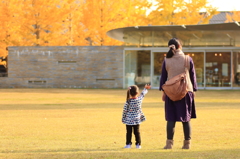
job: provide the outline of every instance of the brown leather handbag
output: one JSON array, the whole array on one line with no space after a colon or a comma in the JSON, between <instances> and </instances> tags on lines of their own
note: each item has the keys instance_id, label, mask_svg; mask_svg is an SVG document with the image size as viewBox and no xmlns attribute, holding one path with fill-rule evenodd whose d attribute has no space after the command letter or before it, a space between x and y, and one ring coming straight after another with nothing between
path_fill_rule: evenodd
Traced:
<instances>
[{"instance_id":1,"label":"brown leather handbag","mask_svg":"<svg viewBox=\"0 0 240 159\"><path fill-rule=\"evenodd\" d=\"M166 83L162 86L162 90L163 88L165 94L173 101L178 101L185 97L188 91L187 90L187 71L188 71L187 67L189 64L189 56L187 55L185 55L185 60L184 64L185 70L184 72L180 74L175 76L169 80L165 82Z\"/></svg>"}]
</instances>

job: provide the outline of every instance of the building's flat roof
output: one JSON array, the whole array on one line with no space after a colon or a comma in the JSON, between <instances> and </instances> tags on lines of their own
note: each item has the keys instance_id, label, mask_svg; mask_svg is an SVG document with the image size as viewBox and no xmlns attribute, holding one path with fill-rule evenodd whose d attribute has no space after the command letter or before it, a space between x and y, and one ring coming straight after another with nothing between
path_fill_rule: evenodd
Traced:
<instances>
[{"instance_id":1,"label":"building's flat roof","mask_svg":"<svg viewBox=\"0 0 240 159\"><path fill-rule=\"evenodd\" d=\"M138 26L119 28L108 31L107 34L110 37L117 40L125 42L126 45L153 46L165 46L167 41L172 37L176 37L182 40L185 45L198 46L223 46L221 45L228 46L240 46L240 25L237 21L232 23L223 23L213 24L191 25L178 25L156 26Z\"/></svg>"}]
</instances>

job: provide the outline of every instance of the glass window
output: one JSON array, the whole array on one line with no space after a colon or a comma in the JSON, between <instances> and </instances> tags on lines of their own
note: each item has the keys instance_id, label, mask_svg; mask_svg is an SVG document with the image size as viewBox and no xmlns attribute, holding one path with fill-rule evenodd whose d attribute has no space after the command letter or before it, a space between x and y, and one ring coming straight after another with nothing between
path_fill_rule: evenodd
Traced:
<instances>
[{"instance_id":1,"label":"glass window","mask_svg":"<svg viewBox=\"0 0 240 159\"><path fill-rule=\"evenodd\" d=\"M232 79L233 87L240 87L240 52L234 52L233 55L233 72Z\"/></svg>"},{"instance_id":2,"label":"glass window","mask_svg":"<svg viewBox=\"0 0 240 159\"><path fill-rule=\"evenodd\" d=\"M0 57L0 77L8 77L8 70L7 65L8 67L7 63L8 65L7 57L8 56L4 57Z\"/></svg>"},{"instance_id":3,"label":"glass window","mask_svg":"<svg viewBox=\"0 0 240 159\"><path fill-rule=\"evenodd\" d=\"M152 55L154 55L154 59L153 72L152 85L152 87L159 87L161 74L162 68L162 64L164 59L166 55L166 53L156 52Z\"/></svg>"},{"instance_id":4,"label":"glass window","mask_svg":"<svg viewBox=\"0 0 240 159\"><path fill-rule=\"evenodd\" d=\"M206 65L205 63L206 71L206 87L230 87L231 85L231 53L229 52L207 52L206 55Z\"/></svg>"},{"instance_id":5,"label":"glass window","mask_svg":"<svg viewBox=\"0 0 240 159\"><path fill-rule=\"evenodd\" d=\"M124 35L123 39L126 46L135 46L144 47L148 46L159 47L163 47L161 46L167 47L167 45L166 41L167 41L173 37L178 37L182 42L184 47L189 46L198 46L202 47L217 46L236 46L236 47L240 46L240 31L236 30L221 30L215 29L214 31L210 30L204 30L206 29L200 30L191 31L187 30L172 30L172 28L167 26L164 30L163 27L159 27L159 30L151 31L151 28L145 28L149 31L138 30L140 29L129 30L125 27Z\"/></svg>"},{"instance_id":6,"label":"glass window","mask_svg":"<svg viewBox=\"0 0 240 159\"><path fill-rule=\"evenodd\" d=\"M135 51L126 50L125 53L125 85L124 87L126 88L131 85L138 85L139 87L143 87L145 84L150 83L150 52L152 51L133 50Z\"/></svg>"},{"instance_id":7,"label":"glass window","mask_svg":"<svg viewBox=\"0 0 240 159\"><path fill-rule=\"evenodd\" d=\"M193 60L196 73L196 75L198 87L204 87L204 53L202 52L185 52L185 54L190 56Z\"/></svg>"},{"instance_id":8,"label":"glass window","mask_svg":"<svg viewBox=\"0 0 240 159\"><path fill-rule=\"evenodd\" d=\"M198 85L198 87L240 87L240 51L233 52L233 56L232 58L233 64L231 67L231 52L206 52L205 57L203 52L187 52L186 50L185 54L190 56L193 59L196 72L196 76ZM151 83L152 87L159 88L159 82L161 75L162 63L166 55L166 52L153 52L152 62L152 69L151 66L151 51L147 50L126 50L125 53L125 89L130 85L137 85L142 88L146 83ZM204 59L206 60L204 65ZM152 71L152 76L150 75ZM203 78L205 74L205 79Z\"/></svg>"}]
</instances>

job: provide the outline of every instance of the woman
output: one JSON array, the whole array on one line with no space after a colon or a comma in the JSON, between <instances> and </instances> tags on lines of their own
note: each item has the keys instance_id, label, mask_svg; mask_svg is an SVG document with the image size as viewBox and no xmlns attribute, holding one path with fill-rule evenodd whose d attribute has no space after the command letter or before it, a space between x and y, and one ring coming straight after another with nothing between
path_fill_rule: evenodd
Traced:
<instances>
[{"instance_id":1,"label":"woman","mask_svg":"<svg viewBox=\"0 0 240 159\"><path fill-rule=\"evenodd\" d=\"M172 149L173 143L174 131L176 122L182 122L184 134L184 141L182 149L190 149L191 131L190 118L196 118L195 106L194 97L194 91L197 91L196 73L195 72L194 65L193 61L191 57L189 57L190 66L188 66L188 70L187 77L189 82L187 86L188 92L184 98L178 101L173 101L166 96L162 88L163 84L169 79L185 71L184 64L185 56L182 51L182 47L180 42L177 38L173 38L168 42L169 50L164 61L162 65L162 71L159 90L163 91L162 100L165 101L165 116L167 123L166 130L167 128L167 138L166 145L163 149Z\"/></svg>"}]
</instances>

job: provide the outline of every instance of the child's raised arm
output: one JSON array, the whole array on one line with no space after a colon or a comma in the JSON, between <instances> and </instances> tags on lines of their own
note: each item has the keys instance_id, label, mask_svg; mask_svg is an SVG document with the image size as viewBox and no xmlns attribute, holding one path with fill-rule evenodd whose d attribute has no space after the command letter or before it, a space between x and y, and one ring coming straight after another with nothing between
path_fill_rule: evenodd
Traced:
<instances>
[{"instance_id":1,"label":"child's raised arm","mask_svg":"<svg viewBox=\"0 0 240 159\"><path fill-rule=\"evenodd\" d=\"M151 88L151 85L150 84L146 84L144 88L149 89Z\"/></svg>"},{"instance_id":2,"label":"child's raised arm","mask_svg":"<svg viewBox=\"0 0 240 159\"><path fill-rule=\"evenodd\" d=\"M151 87L151 85L150 84L146 84L144 87L144 89L141 93L139 97L141 99L143 99L146 93L147 94L148 93L148 89L152 88Z\"/></svg>"}]
</instances>

